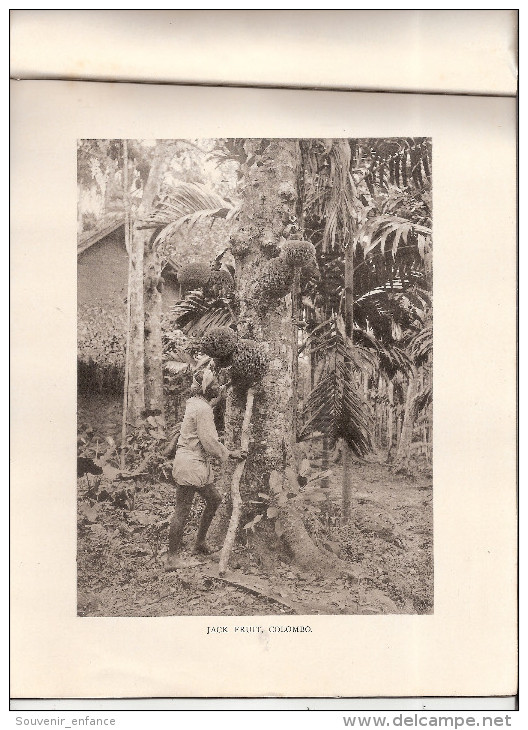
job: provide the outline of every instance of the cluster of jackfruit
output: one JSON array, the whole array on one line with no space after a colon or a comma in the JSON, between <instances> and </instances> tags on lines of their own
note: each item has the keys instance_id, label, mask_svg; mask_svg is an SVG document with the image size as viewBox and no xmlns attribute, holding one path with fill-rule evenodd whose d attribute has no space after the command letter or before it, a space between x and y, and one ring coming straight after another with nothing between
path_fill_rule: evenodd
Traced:
<instances>
[{"instance_id":1,"label":"cluster of jackfruit","mask_svg":"<svg viewBox=\"0 0 528 730\"><path fill-rule=\"evenodd\" d=\"M209 282L211 275L211 268L209 264L196 262L183 265L178 274L178 281L182 286L192 288L200 288L206 286Z\"/></svg>"},{"instance_id":2,"label":"cluster of jackfruit","mask_svg":"<svg viewBox=\"0 0 528 730\"><path fill-rule=\"evenodd\" d=\"M283 297L291 290L293 279L293 272L291 267L283 257L274 257L267 262L264 267L257 280L256 293L259 298L264 299L275 299Z\"/></svg>"},{"instance_id":3,"label":"cluster of jackfruit","mask_svg":"<svg viewBox=\"0 0 528 730\"><path fill-rule=\"evenodd\" d=\"M200 345L201 350L207 355L216 359L223 361L230 357L237 345L237 337L235 333L230 327L225 326L213 327L202 337Z\"/></svg>"},{"instance_id":4,"label":"cluster of jackfruit","mask_svg":"<svg viewBox=\"0 0 528 730\"><path fill-rule=\"evenodd\" d=\"M255 293L262 304L286 296L291 290L293 280L294 268L300 268L302 279L313 278L318 272L315 247L310 241L290 239L284 245L280 256L270 259L264 267L257 280Z\"/></svg>"},{"instance_id":5,"label":"cluster of jackfruit","mask_svg":"<svg viewBox=\"0 0 528 730\"><path fill-rule=\"evenodd\" d=\"M248 387L260 381L267 371L269 360L267 353L264 350L262 344L250 339L239 339L237 343L231 358L231 378L233 385Z\"/></svg>"},{"instance_id":6,"label":"cluster of jackfruit","mask_svg":"<svg viewBox=\"0 0 528 730\"><path fill-rule=\"evenodd\" d=\"M283 258L292 266L301 267L308 266L316 260L316 251L315 247L311 242L304 240L288 240L284 245L282 252Z\"/></svg>"},{"instance_id":7,"label":"cluster of jackfruit","mask_svg":"<svg viewBox=\"0 0 528 730\"><path fill-rule=\"evenodd\" d=\"M234 283L233 279L231 275L228 271L224 269L218 270L212 270L208 281L207 286L211 288L214 287L220 289L227 292L232 291L234 287Z\"/></svg>"}]
</instances>

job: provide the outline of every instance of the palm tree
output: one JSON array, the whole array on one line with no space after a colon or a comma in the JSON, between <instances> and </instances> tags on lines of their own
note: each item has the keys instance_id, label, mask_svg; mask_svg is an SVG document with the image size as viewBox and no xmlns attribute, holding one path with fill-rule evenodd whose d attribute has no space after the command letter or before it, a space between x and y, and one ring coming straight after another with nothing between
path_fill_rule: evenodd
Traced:
<instances>
[{"instance_id":1,"label":"palm tree","mask_svg":"<svg viewBox=\"0 0 528 730\"><path fill-rule=\"evenodd\" d=\"M390 360L400 361L401 373L410 374L410 361L395 344L403 331L421 324L421 315L429 302L431 233L429 202L427 192L430 176L430 144L426 139L377 140L305 140L301 141L303 203L301 213L301 226L317 247L321 279L313 283L305 299L315 316L310 317L312 327L321 324L321 314L327 322L339 315L343 315L345 341L344 366L333 379L325 382L326 396L321 403L328 432L335 436L339 429L328 414L342 414L331 405L340 401L340 395L353 381L351 364L354 336L379 355L382 372ZM349 448L357 454L362 450L345 438L343 460L343 509L345 520L349 513L351 500L348 491L350 463ZM315 391L309 396L305 429L311 423L313 402L318 400L319 391L317 384ZM331 336L324 350L327 356L334 346ZM358 424L350 420L351 433ZM330 381L334 385L330 396L328 389ZM329 362L337 361L334 354Z\"/></svg>"}]
</instances>

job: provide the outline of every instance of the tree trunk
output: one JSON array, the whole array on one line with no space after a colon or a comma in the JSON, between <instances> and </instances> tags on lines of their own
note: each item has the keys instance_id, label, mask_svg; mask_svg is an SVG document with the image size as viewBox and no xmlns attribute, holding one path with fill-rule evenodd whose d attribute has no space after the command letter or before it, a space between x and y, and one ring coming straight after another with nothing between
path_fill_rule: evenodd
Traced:
<instances>
[{"instance_id":1,"label":"tree trunk","mask_svg":"<svg viewBox=\"0 0 528 730\"><path fill-rule=\"evenodd\" d=\"M268 353L270 364L262 382L256 385L253 415L253 439L246 464L246 477L241 491L244 504L255 497L258 492L268 492L269 475L273 470L282 471L287 464L293 466L293 356L291 314L284 298L275 300L263 310L254 299L254 285L265 262L270 256L265 248L261 232L266 231L278 245L282 233L295 209L294 195L296 180L296 145L294 141L273 140L263 149L265 141L248 140L245 145L248 156L255 156L253 166L244 166L242 179L244 200L239 220L239 237L247 242L248 254L236 259L237 291L240 308L238 330L239 336L261 341ZM234 392L229 397L226 406L226 445L238 445L242 420L243 397ZM272 525L263 519L250 538L253 546L259 554L264 550L266 541L261 541L259 533L271 531ZM283 186L286 191L289 182L288 194L281 196L278 191Z\"/></svg>"},{"instance_id":2,"label":"tree trunk","mask_svg":"<svg viewBox=\"0 0 528 730\"><path fill-rule=\"evenodd\" d=\"M163 377L162 362L163 349L162 344L162 290L163 284L161 275L162 271L161 261L154 247L154 241L158 231L156 230L151 236L145 249L145 259L144 263L145 275L144 279L145 335L145 407L150 410L159 410L164 419Z\"/></svg>"},{"instance_id":3,"label":"tree trunk","mask_svg":"<svg viewBox=\"0 0 528 730\"><path fill-rule=\"evenodd\" d=\"M345 334L347 350L353 347L353 247L350 242L345 251ZM348 523L351 517L352 495L352 485L351 472L352 462L350 448L346 440L347 439L343 439L342 474L342 520L344 524ZM345 366L348 377L352 377L351 366L351 360L347 357L345 360Z\"/></svg>"},{"instance_id":4,"label":"tree trunk","mask_svg":"<svg viewBox=\"0 0 528 730\"><path fill-rule=\"evenodd\" d=\"M148 214L159 188L164 161L162 155L162 149L158 148L152 164L132 233L131 248L130 323L130 346L128 400L128 422L133 426L137 425L141 417L141 413L145 408L145 311L144 288L144 262L145 244L151 235L151 231L138 228L138 223Z\"/></svg>"},{"instance_id":5,"label":"tree trunk","mask_svg":"<svg viewBox=\"0 0 528 730\"><path fill-rule=\"evenodd\" d=\"M387 410L387 461L392 461L392 455L394 435L393 421L394 417L394 396L393 398L394 389L392 381L390 381L387 387L387 395L388 399Z\"/></svg>"},{"instance_id":6,"label":"tree trunk","mask_svg":"<svg viewBox=\"0 0 528 730\"><path fill-rule=\"evenodd\" d=\"M277 245L284 229L294 214L298 149L296 140L247 140L245 146L251 165L243 165L242 187L243 203L238 222L237 238L247 243L244 255L236 254L236 284L239 306L238 335L262 342L269 356L269 368L261 383L256 385L253 415L253 439L246 464L246 476L241 491L245 505L260 492L268 493L270 473L275 470L282 473L287 466L295 469L293 421L293 358L290 314L284 298L275 300L264 307L255 299L254 285L266 260L273 256L267 244L270 234ZM318 572L325 572L335 568L336 561L318 549L310 538L296 506L289 500L278 515L284 530L282 538L295 561ZM238 443L245 399L234 392L229 396L226 408L226 445ZM274 533L272 520L265 518L257 525L252 543L259 553L269 551Z\"/></svg>"},{"instance_id":7,"label":"tree trunk","mask_svg":"<svg viewBox=\"0 0 528 730\"><path fill-rule=\"evenodd\" d=\"M144 242L143 233L132 228L130 244L129 291L129 323L128 342L129 346L128 367L127 421L133 427L138 424L145 406L144 391L144 311L143 288Z\"/></svg>"},{"instance_id":8,"label":"tree trunk","mask_svg":"<svg viewBox=\"0 0 528 730\"><path fill-rule=\"evenodd\" d=\"M408 460L410 453L410 449L412 441L414 423L416 414L415 411L415 399L417 384L417 374L414 367L409 375L409 381L406 394L405 405L401 430L395 462L398 463Z\"/></svg>"},{"instance_id":9,"label":"tree trunk","mask_svg":"<svg viewBox=\"0 0 528 730\"><path fill-rule=\"evenodd\" d=\"M122 424L121 437L120 464L121 470L125 470L126 464L126 459L128 412L129 382L131 315L130 303L131 299L132 266L131 245L130 205L129 196L128 169L128 143L126 139L123 142L123 188L124 224L125 246L128 257L127 307L127 324L124 379Z\"/></svg>"}]
</instances>

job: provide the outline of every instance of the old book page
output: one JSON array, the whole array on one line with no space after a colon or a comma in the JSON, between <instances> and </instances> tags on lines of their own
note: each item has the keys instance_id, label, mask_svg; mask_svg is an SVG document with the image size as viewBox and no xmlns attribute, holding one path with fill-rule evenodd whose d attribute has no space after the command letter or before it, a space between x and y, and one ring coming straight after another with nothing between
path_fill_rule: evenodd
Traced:
<instances>
[{"instance_id":1,"label":"old book page","mask_svg":"<svg viewBox=\"0 0 528 730\"><path fill-rule=\"evenodd\" d=\"M12 528L12 697L126 697L479 696L516 693L516 439L515 398L516 356L515 101L511 98L190 87L60 81L13 81L12 192L13 439ZM74 464L76 424L76 147L78 139L191 139L217 137L426 137L432 139L434 180L434 535L435 601L432 615L221 617L227 633L207 633L219 620L204 616L141 618L79 617L76 608L76 494ZM266 626L310 626L310 632L234 633L235 626L258 624Z\"/></svg>"},{"instance_id":2,"label":"old book page","mask_svg":"<svg viewBox=\"0 0 528 730\"><path fill-rule=\"evenodd\" d=\"M365 10L125 10L15 10L11 17L11 73L14 78L126 81L133 82L336 89L351 90L514 95L516 91L516 10Z\"/></svg>"}]
</instances>

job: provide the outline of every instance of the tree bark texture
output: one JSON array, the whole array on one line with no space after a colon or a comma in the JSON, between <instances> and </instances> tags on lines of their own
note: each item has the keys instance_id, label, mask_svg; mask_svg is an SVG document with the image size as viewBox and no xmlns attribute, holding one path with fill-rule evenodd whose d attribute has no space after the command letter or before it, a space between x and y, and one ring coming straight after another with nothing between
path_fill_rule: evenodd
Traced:
<instances>
[{"instance_id":1,"label":"tree bark texture","mask_svg":"<svg viewBox=\"0 0 528 730\"><path fill-rule=\"evenodd\" d=\"M135 231L133 228L130 243L129 290L129 336L128 379L127 412L128 423L133 427L138 424L145 406L144 381L144 309L143 286L144 238L141 231Z\"/></svg>"},{"instance_id":2,"label":"tree bark texture","mask_svg":"<svg viewBox=\"0 0 528 730\"><path fill-rule=\"evenodd\" d=\"M238 335L262 342L269 356L269 368L262 381L256 385L253 415L252 444L249 449L242 495L245 504L260 492L267 493L269 489L269 475L275 470L282 474L287 466L295 470L293 419L293 366L291 313L284 298L279 298L263 305L255 296L255 284L266 261L277 255L280 238L296 211L296 181L298 161L298 143L294 140L273 140L247 140L245 144L248 161L243 165L240 191L243 201L233 248L236 261L236 290L238 298ZM335 561L317 548L306 529L296 504L290 502L280 508L279 518L283 528L282 539L296 562L312 570L323 572L331 570ZM234 391L228 397L226 408L226 445L233 446L239 442L244 399ZM275 535L271 520L265 518L256 527L255 534L260 550L270 547Z\"/></svg>"},{"instance_id":3,"label":"tree bark texture","mask_svg":"<svg viewBox=\"0 0 528 730\"><path fill-rule=\"evenodd\" d=\"M260 273L267 260L277 255L280 237L290 217L295 214L295 198L292 194L296 185L296 142L292 140L247 140L245 145L249 164L244 165L240 192L244 200L238 223L238 229L234 235L243 245L234 249L236 261L236 288L239 308L237 329L239 337L254 339L261 342L268 355L269 367L261 383L256 386L253 420L253 445L248 456L246 474L257 479L259 492L266 485L264 481L273 469L281 469L291 450L293 435L291 431L293 400L291 317L284 297L273 301L264 308L256 301L254 289ZM226 417L226 440L235 445L238 441L245 398L233 391L228 398ZM286 191L280 195L281 187Z\"/></svg>"},{"instance_id":4,"label":"tree bark texture","mask_svg":"<svg viewBox=\"0 0 528 730\"><path fill-rule=\"evenodd\" d=\"M394 387L392 381L390 381L387 387L388 406L387 407L387 461L391 462L392 458L394 435Z\"/></svg>"},{"instance_id":5,"label":"tree bark texture","mask_svg":"<svg viewBox=\"0 0 528 730\"><path fill-rule=\"evenodd\" d=\"M123 405L121 439L120 458L120 467L123 471L126 466L126 444L128 417L129 377L130 352L131 310L130 306L131 298L132 267L131 244L131 230L129 193L128 170L128 143L126 139L123 142L123 198L125 223L124 224L125 246L128 257L127 307L127 321L125 365L123 396Z\"/></svg>"},{"instance_id":6,"label":"tree bark texture","mask_svg":"<svg viewBox=\"0 0 528 730\"><path fill-rule=\"evenodd\" d=\"M416 415L415 400L418 380L415 368L413 368L409 375L409 380L406 395L403 418L397 452L394 462L399 463L408 460L410 453L410 449L412 441L414 423Z\"/></svg>"},{"instance_id":7,"label":"tree bark texture","mask_svg":"<svg viewBox=\"0 0 528 730\"><path fill-rule=\"evenodd\" d=\"M159 190L164 162L161 147L156 152L144 190L142 200L138 210L135 224L132 231L131 250L130 321L130 347L128 405L128 422L133 426L137 425L141 417L141 413L145 408L145 312L144 279L145 248L151 235L151 231L138 228L139 221L146 217ZM151 357L150 349L147 357Z\"/></svg>"},{"instance_id":8,"label":"tree bark texture","mask_svg":"<svg viewBox=\"0 0 528 730\"><path fill-rule=\"evenodd\" d=\"M347 350L353 347L353 247L350 242L345 251L345 334ZM342 518L344 525L350 521L352 508L352 481L351 476L352 462L350 448L346 440L347 439L343 439L342 476ZM351 370L351 359L346 357L345 362L349 377L353 377Z\"/></svg>"},{"instance_id":9,"label":"tree bark texture","mask_svg":"<svg viewBox=\"0 0 528 730\"><path fill-rule=\"evenodd\" d=\"M163 350L162 343L162 290L163 286L161 260L155 248L154 243L157 233L157 229L149 238L145 249L144 272L144 296L145 322L144 326L145 340L145 407L150 410L159 410L164 418L163 376L162 361Z\"/></svg>"}]
</instances>

